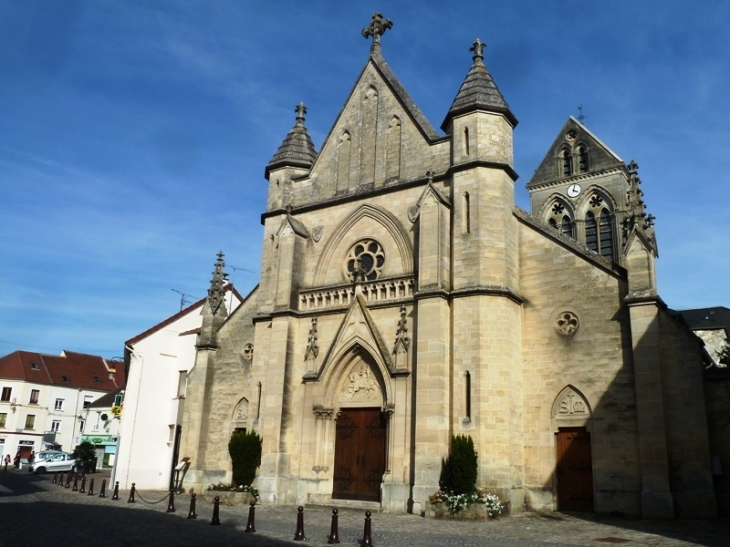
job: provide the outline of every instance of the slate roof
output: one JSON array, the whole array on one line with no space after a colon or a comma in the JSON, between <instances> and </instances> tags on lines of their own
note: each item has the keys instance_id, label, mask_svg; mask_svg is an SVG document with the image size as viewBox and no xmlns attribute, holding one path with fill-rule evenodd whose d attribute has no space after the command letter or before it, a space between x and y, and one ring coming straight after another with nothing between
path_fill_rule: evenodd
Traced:
<instances>
[{"instance_id":1,"label":"slate roof","mask_svg":"<svg viewBox=\"0 0 730 547\"><path fill-rule=\"evenodd\" d=\"M501 113L505 115L512 125L516 126L518 122L516 118L511 112L508 105L488 71L480 55L474 54L473 63L452 104L441 127L446 133L453 118L458 115L477 110L482 110Z\"/></svg>"},{"instance_id":2,"label":"slate roof","mask_svg":"<svg viewBox=\"0 0 730 547\"><path fill-rule=\"evenodd\" d=\"M679 310L679 313L693 331L698 330L705 330L724 329L729 339L730 337L730 309L722 306L684 310Z\"/></svg>"},{"instance_id":3,"label":"slate roof","mask_svg":"<svg viewBox=\"0 0 730 547\"><path fill-rule=\"evenodd\" d=\"M317 157L317 152L304 124L304 116L298 114L294 125L267 166L264 175L268 178L270 171L280 167L300 167L308 169L312 167Z\"/></svg>"},{"instance_id":4,"label":"slate roof","mask_svg":"<svg viewBox=\"0 0 730 547\"><path fill-rule=\"evenodd\" d=\"M105 394L91 403L90 402L89 408L109 408L114 406L115 397L124 390L124 386L120 386L120 387L110 392Z\"/></svg>"},{"instance_id":5,"label":"slate roof","mask_svg":"<svg viewBox=\"0 0 730 547\"><path fill-rule=\"evenodd\" d=\"M64 350L61 355L52 355L23 351L17 351L0 358L0 378L7 379L23 380L29 382L75 388L93 389L103 391L110 391L124 385L125 380L123 363L114 361L108 361L99 356L77 353Z\"/></svg>"}]
</instances>

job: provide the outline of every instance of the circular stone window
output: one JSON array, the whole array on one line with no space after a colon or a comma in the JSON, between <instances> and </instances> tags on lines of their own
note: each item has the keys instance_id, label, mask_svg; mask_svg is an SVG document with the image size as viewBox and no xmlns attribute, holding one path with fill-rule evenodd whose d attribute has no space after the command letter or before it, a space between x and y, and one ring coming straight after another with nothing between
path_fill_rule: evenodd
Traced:
<instances>
[{"instance_id":1,"label":"circular stone window","mask_svg":"<svg viewBox=\"0 0 730 547\"><path fill-rule=\"evenodd\" d=\"M359 272L358 279L362 280L371 281L378 279L381 275L385 260L384 252L382 247L377 241L370 239L362 239L351 247L346 256L343 271L346 278L350 281L355 281L355 275Z\"/></svg>"},{"instance_id":2,"label":"circular stone window","mask_svg":"<svg viewBox=\"0 0 730 547\"><path fill-rule=\"evenodd\" d=\"M573 313L569 311L564 311L558 315L555 324L555 328L558 333L559 334L566 337L571 336L578 330L579 324L578 317Z\"/></svg>"}]
</instances>

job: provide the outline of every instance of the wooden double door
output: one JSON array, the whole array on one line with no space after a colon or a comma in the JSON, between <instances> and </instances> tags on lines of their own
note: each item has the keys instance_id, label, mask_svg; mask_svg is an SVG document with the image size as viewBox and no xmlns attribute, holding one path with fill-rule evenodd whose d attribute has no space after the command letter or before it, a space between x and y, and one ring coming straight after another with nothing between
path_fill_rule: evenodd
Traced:
<instances>
[{"instance_id":1,"label":"wooden double door","mask_svg":"<svg viewBox=\"0 0 730 547\"><path fill-rule=\"evenodd\" d=\"M380 501L380 487L385 469L386 453L386 422L385 417L379 408L363 408L359 409L344 409L340 412L336 421L335 457L332 498L337 499L344 499L368 501Z\"/></svg>"},{"instance_id":2,"label":"wooden double door","mask_svg":"<svg viewBox=\"0 0 730 547\"><path fill-rule=\"evenodd\" d=\"M557 482L558 510L565 511L571 511L594 512L594 507L591 440L590 433L583 427L569 428L560 428L556 435L557 455L557 464L556 468Z\"/></svg>"}]
</instances>

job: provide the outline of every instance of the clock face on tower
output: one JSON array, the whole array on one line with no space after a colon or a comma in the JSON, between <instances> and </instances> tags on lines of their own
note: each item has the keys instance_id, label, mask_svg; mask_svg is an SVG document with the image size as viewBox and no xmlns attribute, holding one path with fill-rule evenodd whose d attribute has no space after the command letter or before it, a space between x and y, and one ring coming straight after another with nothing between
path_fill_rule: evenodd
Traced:
<instances>
[{"instance_id":1,"label":"clock face on tower","mask_svg":"<svg viewBox=\"0 0 730 547\"><path fill-rule=\"evenodd\" d=\"M572 198L573 198L577 197L580 193L581 192L581 188L579 184L573 184L570 185L567 189L567 195Z\"/></svg>"}]
</instances>

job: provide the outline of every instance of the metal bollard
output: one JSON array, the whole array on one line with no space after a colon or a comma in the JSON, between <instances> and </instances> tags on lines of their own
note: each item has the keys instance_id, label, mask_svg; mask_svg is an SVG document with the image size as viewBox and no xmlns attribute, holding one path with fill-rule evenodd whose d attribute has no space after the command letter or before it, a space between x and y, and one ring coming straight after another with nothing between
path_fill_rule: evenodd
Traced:
<instances>
[{"instance_id":1,"label":"metal bollard","mask_svg":"<svg viewBox=\"0 0 730 547\"><path fill-rule=\"evenodd\" d=\"M363 538L360 547L373 547L373 544L371 536L371 512L366 510L365 516L365 520Z\"/></svg>"},{"instance_id":2,"label":"metal bollard","mask_svg":"<svg viewBox=\"0 0 730 547\"><path fill-rule=\"evenodd\" d=\"M212 519L210 524L213 525L220 525L219 510L219 498L217 495L214 499L214 503L213 514Z\"/></svg>"},{"instance_id":3,"label":"metal bollard","mask_svg":"<svg viewBox=\"0 0 730 547\"><path fill-rule=\"evenodd\" d=\"M297 522L297 526L294 538L293 537L294 541L301 541L306 540L304 529L304 519L303 512L304 510L302 506L299 506L298 509Z\"/></svg>"},{"instance_id":4,"label":"metal bollard","mask_svg":"<svg viewBox=\"0 0 730 547\"><path fill-rule=\"evenodd\" d=\"M250 506L247 524L245 531L247 533L256 533L255 526L255 501L250 502Z\"/></svg>"},{"instance_id":5,"label":"metal bollard","mask_svg":"<svg viewBox=\"0 0 730 547\"><path fill-rule=\"evenodd\" d=\"M78 491L78 475L74 474L74 479L72 491Z\"/></svg>"},{"instance_id":6,"label":"metal bollard","mask_svg":"<svg viewBox=\"0 0 730 547\"><path fill-rule=\"evenodd\" d=\"M128 499L127 503L135 503L135 483L132 483L130 493L129 499Z\"/></svg>"},{"instance_id":7,"label":"metal bollard","mask_svg":"<svg viewBox=\"0 0 730 547\"><path fill-rule=\"evenodd\" d=\"M174 490L171 490L169 496L169 501L166 513L171 513L176 511L176 509L174 503Z\"/></svg>"},{"instance_id":8,"label":"metal bollard","mask_svg":"<svg viewBox=\"0 0 730 547\"><path fill-rule=\"evenodd\" d=\"M56 485L57 483L57 477L58 473L54 473L54 476L51 484Z\"/></svg>"},{"instance_id":9,"label":"metal bollard","mask_svg":"<svg viewBox=\"0 0 730 547\"><path fill-rule=\"evenodd\" d=\"M188 514L187 519L196 519L197 517L195 510L196 500L196 495L194 492L191 496L190 508Z\"/></svg>"},{"instance_id":10,"label":"metal bollard","mask_svg":"<svg viewBox=\"0 0 730 547\"><path fill-rule=\"evenodd\" d=\"M105 492L106 484L106 479L103 479L102 482L99 495L100 498L105 498L106 496Z\"/></svg>"},{"instance_id":11,"label":"metal bollard","mask_svg":"<svg viewBox=\"0 0 730 547\"><path fill-rule=\"evenodd\" d=\"M71 480L71 475L70 471L67 475L66 484L65 483L65 488L70 488Z\"/></svg>"},{"instance_id":12,"label":"metal bollard","mask_svg":"<svg viewBox=\"0 0 730 547\"><path fill-rule=\"evenodd\" d=\"M80 486L79 493L84 494L86 493L86 487L85 489L86 483L86 479L85 475L82 475L81 488Z\"/></svg>"},{"instance_id":13,"label":"metal bollard","mask_svg":"<svg viewBox=\"0 0 730 547\"><path fill-rule=\"evenodd\" d=\"M93 492L94 486L94 478L91 478L88 492L87 496L93 496L94 494L94 490Z\"/></svg>"},{"instance_id":14,"label":"metal bollard","mask_svg":"<svg viewBox=\"0 0 730 547\"><path fill-rule=\"evenodd\" d=\"M119 500L119 481L116 481L113 491L112 500Z\"/></svg>"},{"instance_id":15,"label":"metal bollard","mask_svg":"<svg viewBox=\"0 0 730 547\"><path fill-rule=\"evenodd\" d=\"M333 509L332 513L331 530L330 534L328 538L328 544L336 544L340 543L338 532L338 509Z\"/></svg>"}]
</instances>

